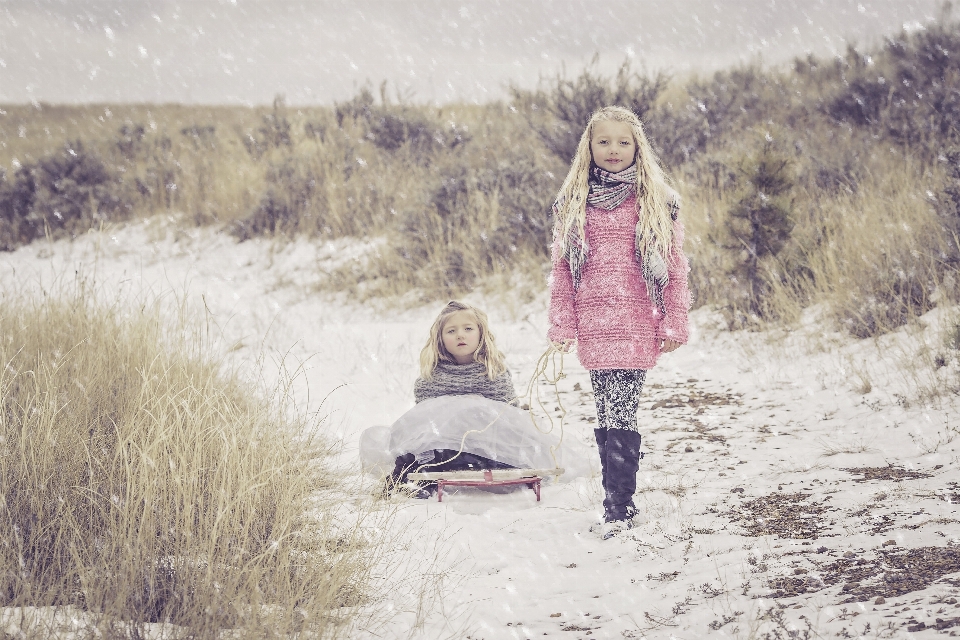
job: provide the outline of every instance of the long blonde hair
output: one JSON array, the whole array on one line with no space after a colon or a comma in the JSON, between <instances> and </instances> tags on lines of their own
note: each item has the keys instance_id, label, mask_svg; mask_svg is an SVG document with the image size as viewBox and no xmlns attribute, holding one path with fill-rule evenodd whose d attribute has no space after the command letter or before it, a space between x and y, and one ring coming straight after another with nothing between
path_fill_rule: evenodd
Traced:
<instances>
[{"instance_id":1,"label":"long blonde hair","mask_svg":"<svg viewBox=\"0 0 960 640\"><path fill-rule=\"evenodd\" d=\"M471 311L475 317L480 333L479 347L473 355L474 361L485 364L487 376L492 381L507 371L504 356L496 346L494 336L490 330L487 315L482 311L468 304L457 301L451 301L443 308L431 327L428 341L420 353L420 372L423 379L430 380L437 365L441 361L451 363L457 362L442 344L442 332L444 324L451 315L460 311Z\"/></svg>"},{"instance_id":2,"label":"long blonde hair","mask_svg":"<svg viewBox=\"0 0 960 640\"><path fill-rule=\"evenodd\" d=\"M608 106L597 110L591 117L581 137L569 171L558 194L554 208L556 216L554 232L560 234L561 245L565 253L573 229L583 238L590 172L592 161L591 142L596 123L603 121L625 122L630 126L637 149L635 160L637 167L637 180L636 189L639 220L636 230L637 245L645 251L651 242L662 256L669 256L671 247L673 227L671 213L667 200L677 195L666 185L666 177L644 132L642 123L632 111L618 106Z\"/></svg>"}]
</instances>

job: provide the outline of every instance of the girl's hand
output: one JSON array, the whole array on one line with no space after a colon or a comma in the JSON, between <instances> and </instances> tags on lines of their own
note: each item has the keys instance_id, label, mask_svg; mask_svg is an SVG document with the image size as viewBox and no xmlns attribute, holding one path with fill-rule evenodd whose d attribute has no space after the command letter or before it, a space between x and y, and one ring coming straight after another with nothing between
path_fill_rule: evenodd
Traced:
<instances>
[{"instance_id":1,"label":"girl's hand","mask_svg":"<svg viewBox=\"0 0 960 640\"><path fill-rule=\"evenodd\" d=\"M660 341L660 349L661 353L668 353L674 351L682 344L670 339L665 339Z\"/></svg>"},{"instance_id":2,"label":"girl's hand","mask_svg":"<svg viewBox=\"0 0 960 640\"><path fill-rule=\"evenodd\" d=\"M552 343L554 348L563 353L570 353L572 349L576 346L576 339L565 339L558 343Z\"/></svg>"}]
</instances>

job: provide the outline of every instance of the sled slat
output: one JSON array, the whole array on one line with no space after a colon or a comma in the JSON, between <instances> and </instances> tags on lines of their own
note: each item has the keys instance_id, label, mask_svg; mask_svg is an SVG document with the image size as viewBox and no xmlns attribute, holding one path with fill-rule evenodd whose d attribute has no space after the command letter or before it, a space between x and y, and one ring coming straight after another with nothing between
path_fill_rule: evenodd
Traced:
<instances>
[{"instance_id":1,"label":"sled slat","mask_svg":"<svg viewBox=\"0 0 960 640\"><path fill-rule=\"evenodd\" d=\"M413 481L460 480L483 480L490 477L486 474L492 475L492 480L507 480L552 475L560 476L564 473L563 467L553 469L500 469L488 471L481 470L473 471L441 471L433 472L429 471L410 473L408 478Z\"/></svg>"}]
</instances>

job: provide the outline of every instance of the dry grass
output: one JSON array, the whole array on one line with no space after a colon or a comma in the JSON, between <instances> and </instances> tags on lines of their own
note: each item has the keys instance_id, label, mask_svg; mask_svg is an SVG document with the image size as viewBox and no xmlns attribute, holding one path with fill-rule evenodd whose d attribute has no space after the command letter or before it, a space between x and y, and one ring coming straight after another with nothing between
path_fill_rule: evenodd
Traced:
<instances>
[{"instance_id":1,"label":"dry grass","mask_svg":"<svg viewBox=\"0 0 960 640\"><path fill-rule=\"evenodd\" d=\"M791 233L781 252L759 259L757 278L764 296L751 307L743 282L737 276L738 255L730 249L729 216L738 195L735 187L717 188L709 176L699 172L682 186L686 200L687 248L692 263L691 282L699 304L711 304L725 309L728 319L745 318L741 324L760 326L766 321L790 324L798 321L804 308L822 303L829 318L857 337L875 336L897 328L936 305L934 290L941 304L956 297L956 281L943 257L950 253L953 239L944 233L937 200L945 182L943 167L913 158L902 149L883 149L849 136L843 143L859 148L862 156L855 188L826 189L819 186L813 176L805 175L818 163L828 161L820 157L796 174L790 215ZM828 135L824 134L806 140L808 147L828 144ZM788 132L784 146L797 134ZM724 166L735 166L734 160L727 158ZM709 168L710 161L697 164L703 169Z\"/></svg>"},{"instance_id":2,"label":"dry grass","mask_svg":"<svg viewBox=\"0 0 960 640\"><path fill-rule=\"evenodd\" d=\"M368 597L365 585L379 546L365 537L363 510L344 504L329 470L330 447L317 432L319 426L263 399L269 396L221 365L210 347L187 327L168 330L155 303L134 309L96 305L93 293L82 285L68 296L35 298L4 296L0 325L0 399L0 489L0 559L0 607L33 615L20 620L28 637L50 637L62 611L86 634L143 638L160 624L170 637L262 637L303 633L324 637L340 636L355 606Z\"/></svg>"},{"instance_id":3,"label":"dry grass","mask_svg":"<svg viewBox=\"0 0 960 640\"><path fill-rule=\"evenodd\" d=\"M112 168L121 170L124 181L133 190L130 196L138 215L168 210L189 211L197 222L229 221L245 215L256 203L264 182L264 171L252 158L242 143L245 135L255 133L265 110L230 107L191 107L176 105L100 105L62 106L45 104L40 107L11 105L2 107L6 114L0 119L0 165L12 174L19 165L25 165L60 151L78 139Z\"/></svg>"},{"instance_id":4,"label":"dry grass","mask_svg":"<svg viewBox=\"0 0 960 640\"><path fill-rule=\"evenodd\" d=\"M841 454L852 454L872 452L878 450L868 444L864 439L860 438L845 439L839 438L828 440L820 438L817 443L823 457L829 457Z\"/></svg>"},{"instance_id":5,"label":"dry grass","mask_svg":"<svg viewBox=\"0 0 960 640\"><path fill-rule=\"evenodd\" d=\"M189 107L174 105L3 106L0 118L0 246L10 248L33 239L75 234L102 221L173 210L196 224L220 224L241 239L259 235L363 238L372 249L356 260L330 268L323 286L359 298L414 303L460 295L475 288L511 289L520 277L542 289L550 240L550 205L567 168L569 149L597 101L619 100L642 111L650 134L683 196L695 304L717 306L734 327L791 326L810 305L823 304L827 318L859 338L884 334L939 304L956 300L960 259L960 154L957 150L954 62L929 53L953 50L960 39L960 24L941 23L912 35L901 33L870 55L851 49L839 58L797 60L791 70L745 65L702 78L643 77L624 68L617 77L604 77L592 66L573 79L546 80L536 92L514 90L512 104L430 106L391 102L384 86L378 101L366 87L348 102L329 107L287 108L280 99L271 107ZM24 200L31 176L37 180L36 198ZM908 96L897 78L910 76Z\"/></svg>"},{"instance_id":6,"label":"dry grass","mask_svg":"<svg viewBox=\"0 0 960 640\"><path fill-rule=\"evenodd\" d=\"M935 306L930 296L941 283L941 257L946 252L948 239L944 237L934 209L926 194L934 192L938 177L911 163L902 166L903 157L892 157L853 194L842 196L826 203L818 218L821 236L818 241L803 247L810 271L809 281L814 290L810 297L826 302L841 325L855 336L866 337L889 331ZM951 296L955 293L947 289L943 292Z\"/></svg>"},{"instance_id":7,"label":"dry grass","mask_svg":"<svg viewBox=\"0 0 960 640\"><path fill-rule=\"evenodd\" d=\"M509 278L516 270L541 270L550 236L549 203L565 168L545 150L522 116L498 103L480 106L452 105L438 109L358 100L343 106L288 109L280 100L271 108L108 105L0 106L0 247L9 249L38 238L75 235L106 220L119 220L169 211L183 213L186 224L219 224L242 240L261 235L384 238L386 246L357 266L334 269L326 286L367 298L377 296L399 297L415 288L428 299L463 293L487 278Z\"/></svg>"},{"instance_id":8,"label":"dry grass","mask_svg":"<svg viewBox=\"0 0 960 640\"><path fill-rule=\"evenodd\" d=\"M946 403L952 403L960 393L960 346L957 339L960 334L959 307L952 306L937 311L929 317L929 322L921 322L907 327L903 338L890 353L899 364L898 371L907 388L914 392L911 397L901 397L901 403L915 401L925 405L942 406Z\"/></svg>"}]
</instances>

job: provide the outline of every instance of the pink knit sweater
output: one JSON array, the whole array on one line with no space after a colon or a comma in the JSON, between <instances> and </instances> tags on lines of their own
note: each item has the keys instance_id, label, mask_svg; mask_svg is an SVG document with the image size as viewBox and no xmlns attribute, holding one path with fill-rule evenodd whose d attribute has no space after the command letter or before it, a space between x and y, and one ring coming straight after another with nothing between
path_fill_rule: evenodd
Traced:
<instances>
[{"instance_id":1,"label":"pink knit sweater","mask_svg":"<svg viewBox=\"0 0 960 640\"><path fill-rule=\"evenodd\" d=\"M659 341L667 338L684 344L688 338L688 314L690 294L687 282L688 262L682 251L683 227L679 221L674 222L673 250L668 258L669 283L664 292L665 317L652 303L635 256L636 199L632 195L613 211L590 206L586 209L585 235L589 252L579 287L575 292L568 264L561 252L559 239L554 241L552 274L550 280L551 297L548 338L554 342L576 338L579 362L588 370L613 369L651 369L660 356Z\"/></svg>"}]
</instances>

